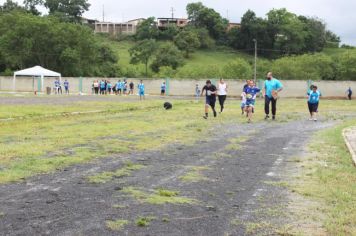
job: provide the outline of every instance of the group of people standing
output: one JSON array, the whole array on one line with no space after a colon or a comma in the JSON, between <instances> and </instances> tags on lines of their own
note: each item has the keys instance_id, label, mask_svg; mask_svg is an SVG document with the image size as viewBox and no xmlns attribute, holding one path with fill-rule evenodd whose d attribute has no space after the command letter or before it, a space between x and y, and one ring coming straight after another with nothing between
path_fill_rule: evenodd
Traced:
<instances>
[{"instance_id":1,"label":"group of people standing","mask_svg":"<svg viewBox=\"0 0 356 236\"><path fill-rule=\"evenodd\" d=\"M220 114L224 109L224 104L226 99L228 86L224 80L221 78L216 88L209 79L206 82L206 84L203 88L200 95L201 95L205 92L206 97L205 108L205 115L202 117L207 120L208 116L209 107L212 109L214 117L217 117L217 113L215 109L216 97L217 96L219 101L220 107ZM283 86L281 82L273 77L272 71L267 74L267 78L264 84L263 94L265 98L265 118L266 120L270 118L270 105L272 112L272 119L275 120L276 118L277 105L278 93L283 90ZM253 80L248 80L244 87L241 95L242 101L241 105L242 115L246 113L248 119L248 123L252 121L252 115L254 112L255 101L257 96L262 90L258 88Z\"/></svg>"},{"instance_id":2,"label":"group of people standing","mask_svg":"<svg viewBox=\"0 0 356 236\"><path fill-rule=\"evenodd\" d=\"M54 82L54 86L53 89L55 94L63 94L62 85L62 83L60 79L56 79ZM69 95L69 83L66 78L66 80L63 83L64 88L65 90L65 94L68 95Z\"/></svg>"},{"instance_id":3,"label":"group of people standing","mask_svg":"<svg viewBox=\"0 0 356 236\"><path fill-rule=\"evenodd\" d=\"M93 81L92 86L92 94L99 94L104 95L109 94L122 95L129 95L134 93L134 84L132 81L129 83L124 79L123 81L119 80L114 84L112 83L108 80L100 80L102 81L97 80Z\"/></svg>"}]
</instances>

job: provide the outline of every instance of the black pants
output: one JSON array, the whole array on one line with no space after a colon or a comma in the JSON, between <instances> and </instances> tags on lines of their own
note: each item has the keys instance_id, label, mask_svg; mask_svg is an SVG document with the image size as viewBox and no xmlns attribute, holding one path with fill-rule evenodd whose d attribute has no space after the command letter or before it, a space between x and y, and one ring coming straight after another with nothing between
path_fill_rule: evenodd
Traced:
<instances>
[{"instance_id":1,"label":"black pants","mask_svg":"<svg viewBox=\"0 0 356 236\"><path fill-rule=\"evenodd\" d=\"M268 96L265 96L265 114L268 115L269 115L270 111L270 105L268 104L272 103L272 115L275 116L276 114L276 106L277 100L272 97L273 98L269 98Z\"/></svg>"},{"instance_id":2,"label":"black pants","mask_svg":"<svg viewBox=\"0 0 356 236\"><path fill-rule=\"evenodd\" d=\"M348 94L348 99L351 100L352 98L352 94Z\"/></svg>"},{"instance_id":3,"label":"black pants","mask_svg":"<svg viewBox=\"0 0 356 236\"><path fill-rule=\"evenodd\" d=\"M226 95L219 95L218 97L221 110L221 112L222 112L224 108L224 104L226 99Z\"/></svg>"}]
</instances>

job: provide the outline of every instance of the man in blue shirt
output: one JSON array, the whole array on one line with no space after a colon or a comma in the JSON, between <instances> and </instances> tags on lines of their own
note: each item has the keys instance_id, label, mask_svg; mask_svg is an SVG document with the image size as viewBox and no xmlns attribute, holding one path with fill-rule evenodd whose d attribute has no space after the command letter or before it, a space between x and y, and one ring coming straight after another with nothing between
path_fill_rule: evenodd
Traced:
<instances>
[{"instance_id":1,"label":"man in blue shirt","mask_svg":"<svg viewBox=\"0 0 356 236\"><path fill-rule=\"evenodd\" d=\"M166 92L166 84L164 81L161 85L161 96L165 96Z\"/></svg>"},{"instance_id":2,"label":"man in blue shirt","mask_svg":"<svg viewBox=\"0 0 356 236\"><path fill-rule=\"evenodd\" d=\"M310 89L309 93L308 91L308 106L310 114L310 119L308 120L312 120L317 121L316 114L318 111L318 107L321 94L320 91L316 90L318 89L317 86L313 86L311 91Z\"/></svg>"},{"instance_id":3,"label":"man in blue shirt","mask_svg":"<svg viewBox=\"0 0 356 236\"><path fill-rule=\"evenodd\" d=\"M66 79L64 82L65 94L69 95L69 83Z\"/></svg>"},{"instance_id":4,"label":"man in blue shirt","mask_svg":"<svg viewBox=\"0 0 356 236\"><path fill-rule=\"evenodd\" d=\"M145 99L145 87L142 80L140 80L140 83L138 85L139 94L140 100Z\"/></svg>"},{"instance_id":5,"label":"man in blue shirt","mask_svg":"<svg viewBox=\"0 0 356 236\"><path fill-rule=\"evenodd\" d=\"M270 105L268 104L272 103L272 119L275 120L276 112L276 105L278 96L278 92L280 92L283 88L283 86L280 81L274 78L273 77L272 72L267 73L267 79L265 82L264 86L265 106L265 115L266 113L265 119L269 119L270 109Z\"/></svg>"},{"instance_id":6,"label":"man in blue shirt","mask_svg":"<svg viewBox=\"0 0 356 236\"><path fill-rule=\"evenodd\" d=\"M349 88L346 92L349 100L353 99L352 98L352 92L353 94L351 87L349 87Z\"/></svg>"},{"instance_id":7,"label":"man in blue shirt","mask_svg":"<svg viewBox=\"0 0 356 236\"><path fill-rule=\"evenodd\" d=\"M255 104L256 95L260 92L260 89L255 86L253 80L251 80L248 82L248 86L244 88L243 95L246 99L245 106L245 110L247 114L248 119L248 123L250 123L252 120L253 109Z\"/></svg>"}]
</instances>

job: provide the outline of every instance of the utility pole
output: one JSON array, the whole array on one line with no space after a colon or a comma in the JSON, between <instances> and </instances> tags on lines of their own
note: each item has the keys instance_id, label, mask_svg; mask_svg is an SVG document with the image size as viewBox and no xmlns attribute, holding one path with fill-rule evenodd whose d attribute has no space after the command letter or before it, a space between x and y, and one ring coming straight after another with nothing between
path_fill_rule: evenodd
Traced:
<instances>
[{"instance_id":1,"label":"utility pole","mask_svg":"<svg viewBox=\"0 0 356 236\"><path fill-rule=\"evenodd\" d=\"M103 4L103 7L102 16L103 22L105 22L105 9Z\"/></svg>"},{"instance_id":2,"label":"utility pole","mask_svg":"<svg viewBox=\"0 0 356 236\"><path fill-rule=\"evenodd\" d=\"M257 74L257 40L255 39L253 39L254 44L255 48L254 68L254 81L256 84Z\"/></svg>"},{"instance_id":3,"label":"utility pole","mask_svg":"<svg viewBox=\"0 0 356 236\"><path fill-rule=\"evenodd\" d=\"M174 18L174 14L175 10L172 6L171 9L171 16L173 20Z\"/></svg>"}]
</instances>

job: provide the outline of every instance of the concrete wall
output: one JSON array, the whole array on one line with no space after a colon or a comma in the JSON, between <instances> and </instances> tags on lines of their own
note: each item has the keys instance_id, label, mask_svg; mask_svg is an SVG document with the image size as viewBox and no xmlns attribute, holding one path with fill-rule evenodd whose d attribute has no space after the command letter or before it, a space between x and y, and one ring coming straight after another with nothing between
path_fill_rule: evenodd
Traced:
<instances>
[{"instance_id":1,"label":"concrete wall","mask_svg":"<svg viewBox=\"0 0 356 236\"><path fill-rule=\"evenodd\" d=\"M356 90L356 81L317 81L319 82L314 82L320 89L324 97L341 97L345 96L345 92L349 86L350 86ZM181 80L169 79L169 95L176 95L181 96L194 95L195 89L195 85L199 84L200 89L205 84L205 80ZM305 96L307 85L307 81L283 80L284 90L280 95L282 97L301 97ZM38 84L37 79L33 79L32 77L17 77L16 82L16 91L23 92L27 91L28 92L37 90ZM160 93L160 86L164 79L148 79L144 81L147 94L156 95ZM229 95L234 96L240 96L244 82L242 81L227 80L228 85ZM12 91L13 81L13 77L0 77L0 91ZM70 82L70 93L79 94L80 79L69 77L67 78L62 78L62 82L66 79ZM86 94L91 94L91 85L94 80L101 80L101 78L82 78L82 92ZM44 83L44 88L49 87L53 87L54 85L55 78L45 78ZM137 90L137 84L139 83L139 79L127 79L128 82L134 81L135 87L135 93ZM114 85L118 79L118 78L106 78L110 80ZM214 82L218 82L216 79L216 81L212 80Z\"/></svg>"}]
</instances>

